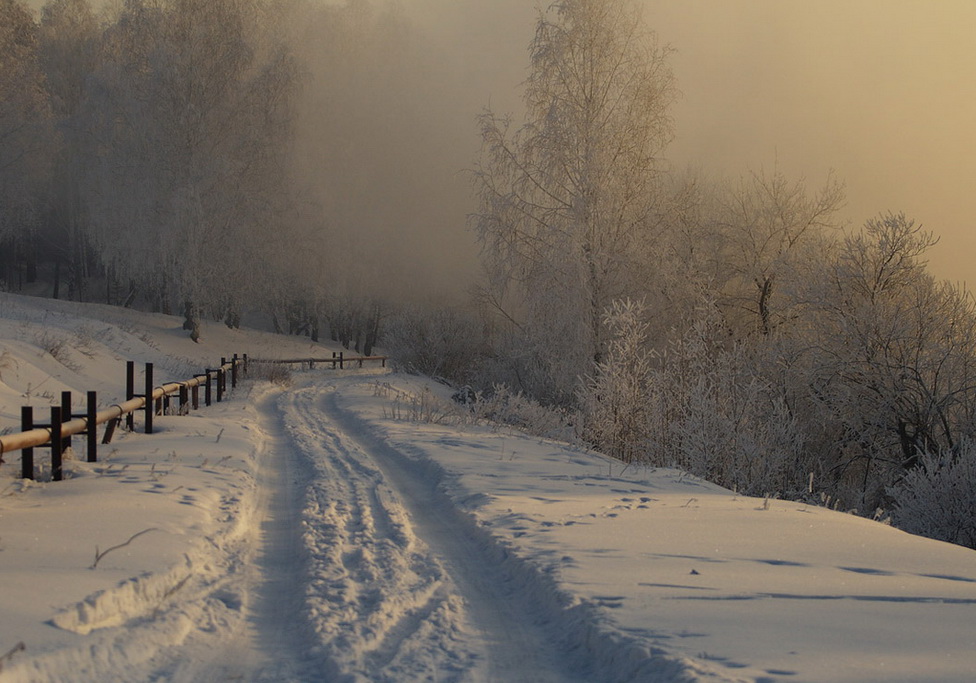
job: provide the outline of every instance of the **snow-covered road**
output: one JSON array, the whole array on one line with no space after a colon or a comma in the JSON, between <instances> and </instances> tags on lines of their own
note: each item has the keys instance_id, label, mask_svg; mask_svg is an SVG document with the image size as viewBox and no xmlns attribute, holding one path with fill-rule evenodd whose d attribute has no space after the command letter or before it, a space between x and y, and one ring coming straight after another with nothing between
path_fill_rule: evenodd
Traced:
<instances>
[{"instance_id":1,"label":"snow-covered road","mask_svg":"<svg viewBox=\"0 0 976 683\"><path fill-rule=\"evenodd\" d=\"M19 480L12 458L0 467L0 681L212 681L295 682L450 681L751 681L755 683L969 681L976 666L976 574L973 551L908 535L876 522L802 503L745 498L673 469L635 469L566 443L542 439L470 416L446 400L450 390L429 380L377 370L295 372L287 387L249 381L228 400L186 417L161 416L155 434L121 433L95 464L68 458L65 482ZM15 425L17 402L43 388L80 390L100 381L111 402L120 354L162 364L176 357L203 364L202 351L183 337L178 319L106 310L123 321L92 324L67 309L53 317L11 297L0 337L10 361L0 381L0 429ZM209 334L223 348L244 348L253 353L310 353L295 340L214 328ZM67 373L31 341L59 336L88 343ZM132 539L92 567L92 551L111 547Z\"/></svg>"},{"instance_id":2,"label":"snow-covered road","mask_svg":"<svg viewBox=\"0 0 976 683\"><path fill-rule=\"evenodd\" d=\"M416 546L423 548L426 566L432 567L440 583L438 603L450 599L453 605L452 642L438 644L436 652L454 662L460 652L466 653L464 665L455 672L460 679L503 681L561 681L594 680L584 662L574 661L575 644L567 636L567 630L547 612L546 605L511 569L483 531L479 531L471 517L461 512L437 486L439 478L413 466L413 462L388 444L371 435L366 424L339 407L335 392L318 393L319 415L329 416L325 426L336 437L329 456L352 463L371 463L365 471L375 485L389 491L388 502L403 519L404 526ZM409 618L413 632L400 634L419 640L419 647L431 636L418 628L428 618L430 606ZM381 671L373 671L369 680L385 680ZM374 495L371 502L374 506L380 500ZM391 655L403 646L398 642ZM390 680L398 680L394 670Z\"/></svg>"},{"instance_id":3,"label":"snow-covered road","mask_svg":"<svg viewBox=\"0 0 976 683\"><path fill-rule=\"evenodd\" d=\"M585 619L593 614L578 606L538 567L514 555L443 491L444 471L430 461L401 452L339 399L345 390L360 395L372 391L373 378L351 377L327 380L318 375L287 391L267 390L255 400L259 440L254 503L244 541L227 548L230 556L218 559L220 566L239 568L206 599L223 604L239 616L214 627L191 630L177 646L160 649L147 668L146 679L185 681L506 681L559 682L619 680L621 666L610 657L608 670L593 650L601 646L599 632ZM690 668L665 658L652 667L665 680L691 679Z\"/></svg>"},{"instance_id":4,"label":"snow-covered road","mask_svg":"<svg viewBox=\"0 0 976 683\"><path fill-rule=\"evenodd\" d=\"M460 512L437 487L437 480L410 466L402 454L369 434L367 427L338 405L334 383L308 386L262 399L260 414L266 441L258 495L261 533L252 605L249 609L254 651L261 653L250 673L236 672L251 680L327 680L400 681L408 680L561 681L592 680L572 657L571 644L532 591L524 588L470 517ZM305 496L304 511L296 503Z\"/></svg>"}]
</instances>

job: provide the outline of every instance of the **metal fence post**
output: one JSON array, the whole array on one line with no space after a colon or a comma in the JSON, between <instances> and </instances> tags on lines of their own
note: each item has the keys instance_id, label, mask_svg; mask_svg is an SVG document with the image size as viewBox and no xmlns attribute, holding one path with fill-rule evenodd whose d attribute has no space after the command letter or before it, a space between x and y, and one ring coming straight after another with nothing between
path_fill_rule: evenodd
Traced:
<instances>
[{"instance_id":1,"label":"metal fence post","mask_svg":"<svg viewBox=\"0 0 976 683\"><path fill-rule=\"evenodd\" d=\"M21 456L22 464L22 478L34 480L33 447L22 448ZM22 432L30 431L34 428L33 419L33 407L29 406L23 406L21 412Z\"/></svg>"},{"instance_id":2,"label":"metal fence post","mask_svg":"<svg viewBox=\"0 0 976 683\"><path fill-rule=\"evenodd\" d=\"M126 361L126 402L135 397L135 378L134 361ZM130 412L125 417L126 428L130 431L134 431L134 414Z\"/></svg>"},{"instance_id":3,"label":"metal fence post","mask_svg":"<svg viewBox=\"0 0 976 683\"><path fill-rule=\"evenodd\" d=\"M153 363L146 363L145 366L145 433L149 434L153 433L154 400L152 396L153 392Z\"/></svg>"},{"instance_id":4,"label":"metal fence post","mask_svg":"<svg viewBox=\"0 0 976 683\"><path fill-rule=\"evenodd\" d=\"M61 481L63 477L62 454L62 411L60 407L51 406L51 424L50 429L51 435L50 439L51 455L52 481Z\"/></svg>"},{"instance_id":5,"label":"metal fence post","mask_svg":"<svg viewBox=\"0 0 976 683\"><path fill-rule=\"evenodd\" d=\"M224 379L225 373L224 366L226 363L226 358L222 357L220 364L217 370L216 387L216 398L217 402L221 402L223 397L224 387Z\"/></svg>"},{"instance_id":6,"label":"metal fence post","mask_svg":"<svg viewBox=\"0 0 976 683\"><path fill-rule=\"evenodd\" d=\"M65 422L72 420L72 391L62 391L61 396L61 411L62 421ZM62 453L67 452L72 446L72 440L70 435L62 438L62 442L61 449Z\"/></svg>"},{"instance_id":7,"label":"metal fence post","mask_svg":"<svg viewBox=\"0 0 976 683\"><path fill-rule=\"evenodd\" d=\"M87 442L87 462L92 463L97 462L97 417L97 392L93 391L87 391L87 424L86 428Z\"/></svg>"}]
</instances>

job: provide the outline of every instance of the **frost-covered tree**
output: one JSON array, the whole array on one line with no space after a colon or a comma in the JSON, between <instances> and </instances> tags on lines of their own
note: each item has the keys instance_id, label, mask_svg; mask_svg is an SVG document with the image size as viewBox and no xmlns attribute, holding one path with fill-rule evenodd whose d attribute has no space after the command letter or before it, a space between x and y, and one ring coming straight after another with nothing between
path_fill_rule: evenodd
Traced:
<instances>
[{"instance_id":1,"label":"frost-covered tree","mask_svg":"<svg viewBox=\"0 0 976 683\"><path fill-rule=\"evenodd\" d=\"M33 263L33 233L40 209L39 191L46 181L53 148L50 105L44 86L44 77L38 61L38 45L37 26L28 7L17 0L0 0L0 242L6 255Z\"/></svg>"},{"instance_id":2,"label":"frost-covered tree","mask_svg":"<svg viewBox=\"0 0 976 683\"><path fill-rule=\"evenodd\" d=\"M288 150L291 96L298 79L293 58L274 33L276 3L257 0L128 0L106 33L104 58L86 104L93 148L89 177L96 238L104 258L122 276L136 280L155 294L159 308L166 311L175 303L186 313L190 327L203 311L219 317L239 315L241 303L261 291L266 269L253 266L263 252L286 238L282 213L285 172L283 160Z\"/></svg>"},{"instance_id":3,"label":"frost-covered tree","mask_svg":"<svg viewBox=\"0 0 976 683\"><path fill-rule=\"evenodd\" d=\"M809 319L812 361L809 383L813 397L834 425L831 474L835 486L846 486L849 497L871 509L883 501L884 488L916 464L922 453L951 450L972 433L976 398L976 310L969 292L934 279L926 270L925 254L935 241L932 234L902 214L885 214L867 222L862 231L845 239L832 266L824 270L823 290L809 297L818 301Z\"/></svg>"},{"instance_id":4,"label":"frost-covered tree","mask_svg":"<svg viewBox=\"0 0 976 683\"><path fill-rule=\"evenodd\" d=\"M655 365L652 353L647 347L647 323L643 320L645 307L642 302L616 301L605 314L605 323L613 336L604 359L597 364L594 374L584 378L579 391L579 402L582 408L583 420L582 436L591 444L603 452L629 463L646 461L652 427L652 406L649 386Z\"/></svg>"},{"instance_id":5,"label":"frost-covered tree","mask_svg":"<svg viewBox=\"0 0 976 683\"><path fill-rule=\"evenodd\" d=\"M912 470L889 492L894 501L894 521L901 528L910 532L976 549L976 449L972 440L966 439L955 448L934 453L926 452L920 456L917 467Z\"/></svg>"},{"instance_id":6,"label":"frost-covered tree","mask_svg":"<svg viewBox=\"0 0 976 683\"><path fill-rule=\"evenodd\" d=\"M482 155L474 174L481 205L472 222L483 248L490 300L508 319L518 322L522 346L535 349L531 356L546 363L549 387L532 387L551 401L571 399L577 375L591 371L605 356L608 338L602 315L614 300L630 295L641 241L648 239L647 229L663 169L662 154L672 135L668 108L674 96L674 84L666 53L643 22L638 4L631 0L561 0L540 13L530 51L530 74L524 86L525 124L518 127L489 109L481 117Z\"/></svg>"},{"instance_id":7,"label":"frost-covered tree","mask_svg":"<svg viewBox=\"0 0 976 683\"><path fill-rule=\"evenodd\" d=\"M90 242L86 206L80 181L87 163L85 133L80 116L86 95L86 81L97 69L100 26L87 0L51 0L42 8L39 43L39 55L58 133L57 159L51 179L48 210L41 235L45 251L55 262L53 297L59 298L63 266L67 266L70 289L81 297L87 279L96 265Z\"/></svg>"},{"instance_id":8,"label":"frost-covered tree","mask_svg":"<svg viewBox=\"0 0 976 683\"><path fill-rule=\"evenodd\" d=\"M767 335L790 317L791 300L795 301L795 289L805 275L802 266L813 248L818 248L827 233L836 226L836 215L844 200L843 186L830 175L822 188L811 194L803 180L791 181L779 170L769 174L762 172L754 173L726 191L719 203L718 227L729 277L727 298L730 305L746 313L745 328Z\"/></svg>"}]
</instances>

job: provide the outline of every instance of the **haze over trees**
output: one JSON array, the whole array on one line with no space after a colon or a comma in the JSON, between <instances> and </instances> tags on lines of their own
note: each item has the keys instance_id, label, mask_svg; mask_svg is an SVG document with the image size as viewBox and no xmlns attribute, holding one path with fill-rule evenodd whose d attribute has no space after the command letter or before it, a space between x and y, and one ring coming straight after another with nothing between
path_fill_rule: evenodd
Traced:
<instances>
[{"instance_id":1,"label":"haze over trees","mask_svg":"<svg viewBox=\"0 0 976 683\"><path fill-rule=\"evenodd\" d=\"M0 284L9 289L179 313L194 336L203 316L239 326L243 316L260 314L282 332L325 335L367 354L381 342L408 368L472 387L467 396L520 396L563 414L577 437L631 464L680 467L742 492L813 500L892 518L905 528L973 546L976 514L976 312L970 292L933 279L925 262L934 237L910 216L888 211L854 229L840 223L846 189L833 175L814 183L771 169L744 169L739 179L721 181L673 168L667 160L676 90L667 47L659 43L635 0L562 0L539 9L517 115L488 108L456 115L464 72L398 7L362 0L326 4L309 0L126 0L95 13L86 0L50 0L37 17L19 0L0 0ZM483 277L456 275L476 270L461 246L477 241L482 251ZM438 261L462 266L436 279Z\"/></svg>"}]
</instances>

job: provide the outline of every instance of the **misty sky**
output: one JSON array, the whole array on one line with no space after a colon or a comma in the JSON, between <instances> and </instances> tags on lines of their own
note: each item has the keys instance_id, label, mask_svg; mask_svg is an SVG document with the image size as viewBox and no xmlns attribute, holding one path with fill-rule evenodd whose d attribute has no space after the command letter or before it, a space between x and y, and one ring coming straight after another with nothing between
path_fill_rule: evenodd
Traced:
<instances>
[{"instance_id":1,"label":"misty sky","mask_svg":"<svg viewBox=\"0 0 976 683\"><path fill-rule=\"evenodd\" d=\"M932 253L931 263L937 276L976 285L976 81L971 72L976 63L976 0L645 0L647 23L676 50L672 62L682 95L674 110L678 135L669 152L673 162L732 177L754 170L777 167L792 176L805 176L811 189L821 184L831 168L846 183L848 200L844 215L853 227L884 211L903 211L943 237ZM505 84L525 77L525 44L532 35L532 0L402 0L406 7L436 8L440 21L461 22L465 48L474 52L468 58L480 61L487 95L496 109L511 105Z\"/></svg>"},{"instance_id":2,"label":"misty sky","mask_svg":"<svg viewBox=\"0 0 976 683\"><path fill-rule=\"evenodd\" d=\"M846 218L855 226L885 210L904 211L943 237L931 258L936 275L976 285L976 81L971 72L976 63L976 0L644 0L648 24L677 51L671 60L683 95L674 109L678 135L669 153L675 163L731 176L776 166L791 176L804 175L812 188L821 184L830 168L847 184ZM526 46L533 30L535 0L400 0L400 5L457 52L457 66L465 71L469 91L451 104L460 119L452 137L460 141L469 126L472 160L478 144L474 115L489 102L496 111L519 111L515 87L526 76Z\"/></svg>"},{"instance_id":3,"label":"misty sky","mask_svg":"<svg viewBox=\"0 0 976 683\"><path fill-rule=\"evenodd\" d=\"M648 23L679 51L672 60L683 96L675 110L679 134L671 153L675 159L733 173L778 163L785 172L804 174L813 186L832 168L847 185L849 219L856 225L884 210L904 211L943 237L930 261L938 276L976 285L976 82L971 71L976 64L976 1L962 0L646 0Z\"/></svg>"}]
</instances>

